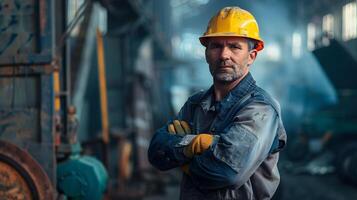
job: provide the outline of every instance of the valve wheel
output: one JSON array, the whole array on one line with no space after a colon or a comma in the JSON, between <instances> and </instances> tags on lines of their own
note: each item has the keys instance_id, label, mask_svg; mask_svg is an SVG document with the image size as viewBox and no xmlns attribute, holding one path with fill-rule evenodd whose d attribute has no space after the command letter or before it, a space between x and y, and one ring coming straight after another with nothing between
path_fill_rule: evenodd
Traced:
<instances>
[{"instance_id":1,"label":"valve wheel","mask_svg":"<svg viewBox=\"0 0 357 200\"><path fill-rule=\"evenodd\" d=\"M47 175L43 170L41 166L33 159L31 155L13 144L0 140L0 199L19 200L53 200L55 193L53 189L52 185Z\"/></svg>"}]
</instances>

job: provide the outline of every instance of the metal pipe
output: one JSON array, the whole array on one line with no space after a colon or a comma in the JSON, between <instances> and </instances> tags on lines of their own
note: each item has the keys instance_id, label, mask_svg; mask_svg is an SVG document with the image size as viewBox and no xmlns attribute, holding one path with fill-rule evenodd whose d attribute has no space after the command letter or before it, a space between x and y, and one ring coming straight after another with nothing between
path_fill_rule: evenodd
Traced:
<instances>
[{"instance_id":1,"label":"metal pipe","mask_svg":"<svg viewBox=\"0 0 357 200\"><path fill-rule=\"evenodd\" d=\"M107 144L109 143L109 122L108 115L107 94L106 80L105 69L105 64L104 51L103 38L101 33L98 27L96 31L97 35L97 46L98 66L99 86L100 97L101 115L102 121L101 119L102 125L102 138L104 143Z\"/></svg>"}]
</instances>

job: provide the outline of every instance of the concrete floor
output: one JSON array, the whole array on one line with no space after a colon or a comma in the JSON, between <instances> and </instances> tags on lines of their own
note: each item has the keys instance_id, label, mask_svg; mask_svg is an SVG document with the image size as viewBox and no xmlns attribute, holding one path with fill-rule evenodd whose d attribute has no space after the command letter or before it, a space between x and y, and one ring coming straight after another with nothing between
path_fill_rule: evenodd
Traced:
<instances>
[{"instance_id":1,"label":"concrete floor","mask_svg":"<svg viewBox=\"0 0 357 200\"><path fill-rule=\"evenodd\" d=\"M344 200L353 200L357 199L357 186L353 186L348 184L343 183L336 175L332 174L315 176L311 175L297 175L282 173L282 182L281 186L282 196L280 199L285 200Z\"/></svg>"},{"instance_id":2,"label":"concrete floor","mask_svg":"<svg viewBox=\"0 0 357 200\"><path fill-rule=\"evenodd\" d=\"M301 175L292 174L287 172L281 171L281 186L278 191L274 200L353 200L357 199L357 186L354 186L343 183L335 174L321 175ZM166 188L166 194L162 195L152 196L143 199L145 200L179 200L179 185L174 185Z\"/></svg>"},{"instance_id":3,"label":"concrete floor","mask_svg":"<svg viewBox=\"0 0 357 200\"><path fill-rule=\"evenodd\" d=\"M144 198L143 200L178 200L179 198L179 187L178 185L176 186L170 186L165 189L166 193L167 194L162 195L158 195Z\"/></svg>"}]
</instances>

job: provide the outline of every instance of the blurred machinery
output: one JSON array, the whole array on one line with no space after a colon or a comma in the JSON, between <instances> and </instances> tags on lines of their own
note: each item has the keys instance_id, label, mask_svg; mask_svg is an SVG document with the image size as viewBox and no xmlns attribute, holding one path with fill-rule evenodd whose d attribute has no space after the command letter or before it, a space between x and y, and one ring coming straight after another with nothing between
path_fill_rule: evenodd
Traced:
<instances>
[{"instance_id":1,"label":"blurred machinery","mask_svg":"<svg viewBox=\"0 0 357 200\"><path fill-rule=\"evenodd\" d=\"M291 136L287 151L290 159L297 161L309 161L305 164L303 172L307 171L312 174L323 174L335 171L343 180L357 184L356 168L357 138L357 80L355 77L357 70L357 44L356 19L355 17L357 10L356 2L348 0L340 1L336 0L326 1L313 0L313 1L304 0L292 2L291 7L296 18L296 23L306 25L306 36L307 48L314 56L333 86L336 94L337 103L326 105L310 113L305 113L301 134L297 134L295 138ZM310 94L306 101L307 104L319 95L317 94Z\"/></svg>"},{"instance_id":2,"label":"blurred machinery","mask_svg":"<svg viewBox=\"0 0 357 200\"><path fill-rule=\"evenodd\" d=\"M41 200L60 199L101 199L105 197L112 199L120 199L141 198L145 195L160 191L159 186L166 180L149 166L146 156L146 151L153 129L172 113L169 100L160 98L166 92L160 82L165 82L159 74L153 63L154 58L165 65L170 58L170 46L153 20L155 11L168 7L168 2L158 4L153 1L75 0L18 0L10 1L2 0L0 4L1 21L0 44L0 199L37 199Z\"/></svg>"},{"instance_id":3,"label":"blurred machinery","mask_svg":"<svg viewBox=\"0 0 357 200\"><path fill-rule=\"evenodd\" d=\"M357 79L353 76L356 72L357 62L339 41L332 39L329 46L317 48L313 52L323 68L325 72L336 89L338 97L338 103L333 105L323 107L317 111L312 113L304 118L302 133L292 140L288 152L290 159L298 161L304 160L315 159L313 162L309 163L309 172L313 174L323 174L335 171L340 175L343 180L357 184L357 177L355 172L357 147L357 107L355 103L357 100L357 89L356 91Z\"/></svg>"},{"instance_id":4,"label":"blurred machinery","mask_svg":"<svg viewBox=\"0 0 357 200\"><path fill-rule=\"evenodd\" d=\"M357 62L349 51L344 47L342 43L335 39L331 39L328 46L315 49L313 53L316 57L323 68L330 81L332 82L337 92L338 98L338 103L333 106L325 108L311 116L306 123L305 131L309 130L310 133L331 135L327 138L324 145L335 153L335 165L337 168L337 172L344 178L357 184L357 177L355 172L357 147L357 87L357 80L354 75L357 71Z\"/></svg>"}]
</instances>

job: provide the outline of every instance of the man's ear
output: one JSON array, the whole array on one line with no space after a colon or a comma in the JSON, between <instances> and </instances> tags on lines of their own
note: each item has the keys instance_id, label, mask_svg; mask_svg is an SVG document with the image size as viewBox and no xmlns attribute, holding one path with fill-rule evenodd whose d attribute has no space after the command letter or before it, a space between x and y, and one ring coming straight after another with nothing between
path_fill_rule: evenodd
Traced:
<instances>
[{"instance_id":1,"label":"man's ear","mask_svg":"<svg viewBox=\"0 0 357 200\"><path fill-rule=\"evenodd\" d=\"M208 61L207 50L208 48L206 46L205 51L205 59L208 64L209 62Z\"/></svg>"},{"instance_id":2,"label":"man's ear","mask_svg":"<svg viewBox=\"0 0 357 200\"><path fill-rule=\"evenodd\" d=\"M248 66L249 66L253 64L257 56L257 52L259 52L255 49L253 49L249 52L249 56L248 63L247 62Z\"/></svg>"}]
</instances>

